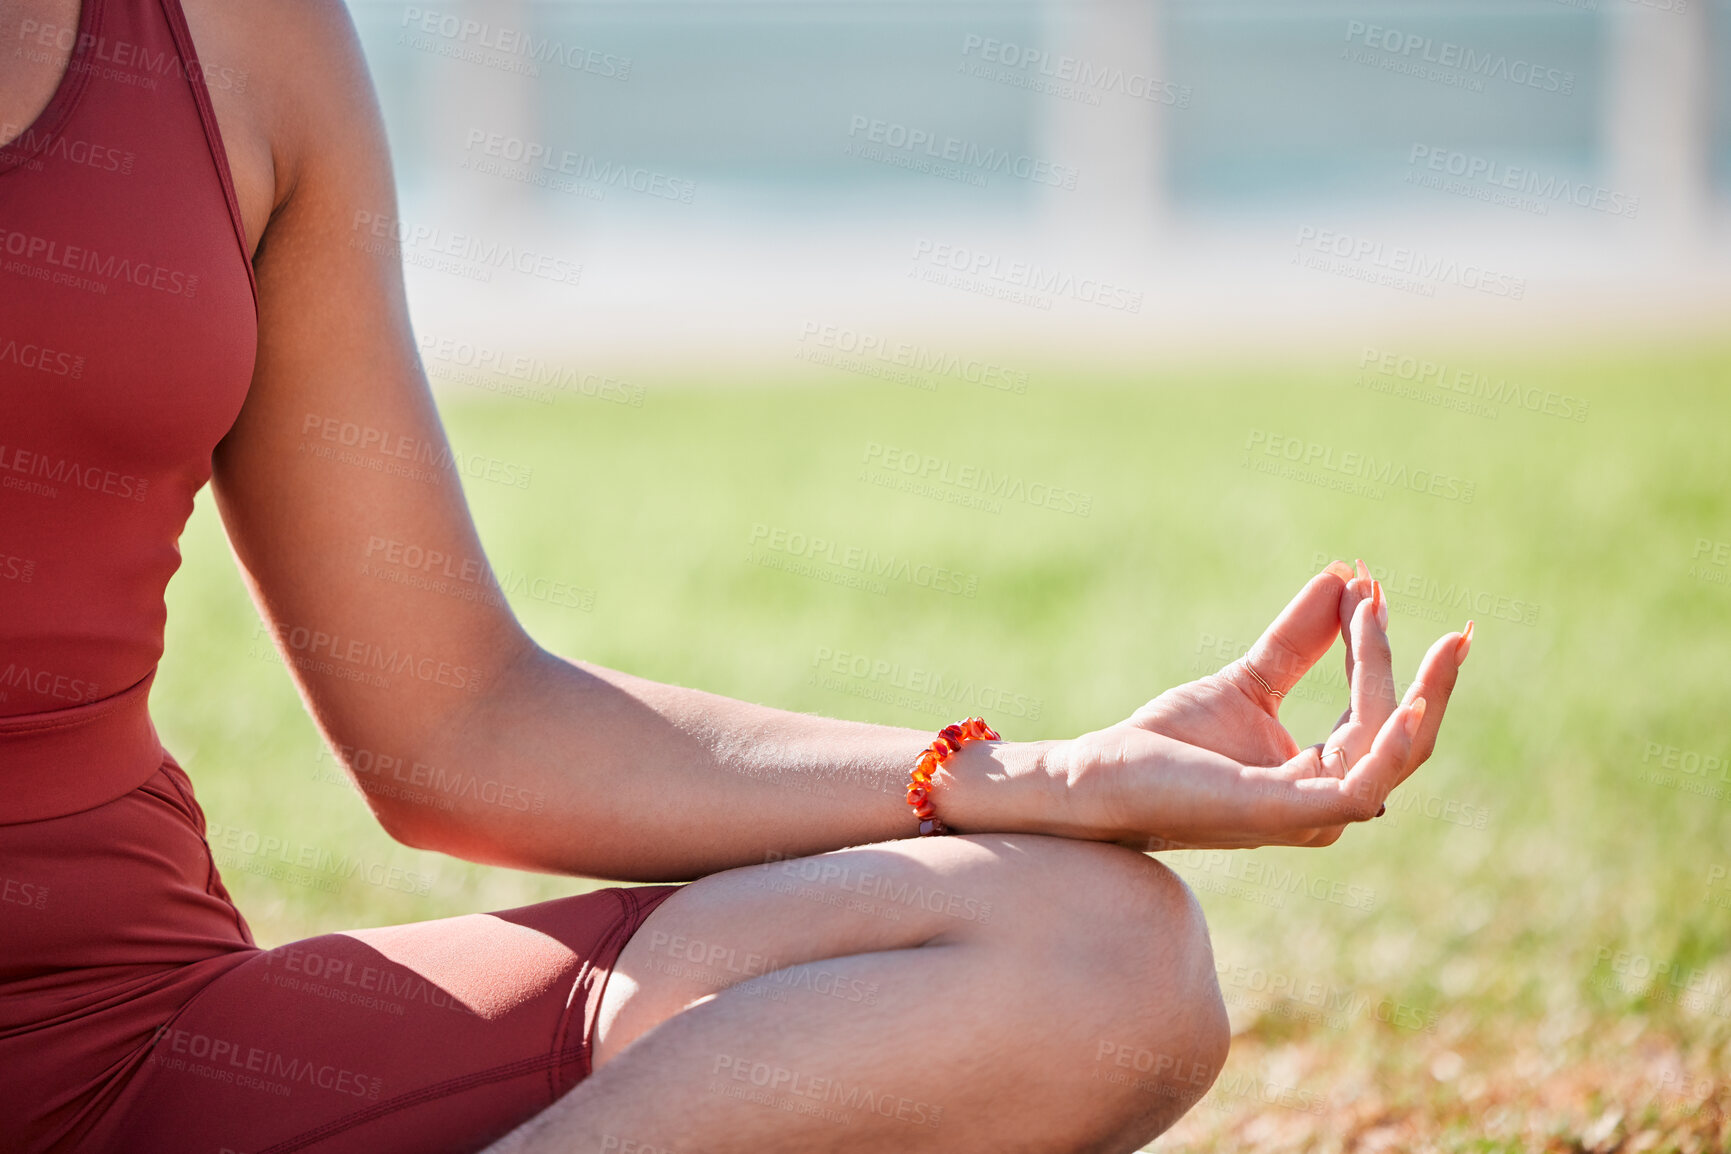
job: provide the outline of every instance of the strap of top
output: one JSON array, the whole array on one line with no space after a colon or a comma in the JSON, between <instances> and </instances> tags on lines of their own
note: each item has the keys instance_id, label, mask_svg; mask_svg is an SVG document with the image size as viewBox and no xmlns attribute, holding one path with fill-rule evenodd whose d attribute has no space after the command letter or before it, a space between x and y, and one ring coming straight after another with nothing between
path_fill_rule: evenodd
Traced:
<instances>
[{"instance_id":1,"label":"strap of top","mask_svg":"<svg viewBox=\"0 0 1731 1154\"><path fill-rule=\"evenodd\" d=\"M246 268L256 313L257 304L257 282L254 268L250 258L245 225L242 217L226 151L210 98L207 83L179 0L160 0L161 8L178 52L197 107L210 153L221 182L235 234ZM103 0L84 0L87 4L99 3Z\"/></svg>"}]
</instances>

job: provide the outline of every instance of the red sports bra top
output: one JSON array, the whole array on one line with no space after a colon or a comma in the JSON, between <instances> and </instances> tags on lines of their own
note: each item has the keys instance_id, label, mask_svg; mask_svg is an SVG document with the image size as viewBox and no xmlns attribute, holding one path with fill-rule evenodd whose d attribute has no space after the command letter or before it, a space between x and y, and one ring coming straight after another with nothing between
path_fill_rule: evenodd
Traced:
<instances>
[{"instance_id":1,"label":"red sports bra top","mask_svg":"<svg viewBox=\"0 0 1731 1154\"><path fill-rule=\"evenodd\" d=\"M234 421L249 387L256 346L255 288L234 193L206 85L178 0L84 0L76 29L25 19L7 55L71 53L70 64L44 112L29 126L0 124L0 170L0 824L60 816L104 803L133 789L159 767L164 756L146 709L149 687L163 647L166 584L179 565L178 541L198 490L210 477L212 450ZM212 69L210 82L243 86L244 72Z\"/></svg>"}]
</instances>

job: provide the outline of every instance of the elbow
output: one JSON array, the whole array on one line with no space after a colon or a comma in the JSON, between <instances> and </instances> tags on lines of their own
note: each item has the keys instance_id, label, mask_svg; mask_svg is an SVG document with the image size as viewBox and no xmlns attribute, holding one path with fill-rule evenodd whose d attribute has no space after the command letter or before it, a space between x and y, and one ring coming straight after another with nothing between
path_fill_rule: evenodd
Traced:
<instances>
[{"instance_id":1,"label":"elbow","mask_svg":"<svg viewBox=\"0 0 1731 1154\"><path fill-rule=\"evenodd\" d=\"M334 758L345 772L350 786L361 795L373 817L392 839L410 848L435 850L439 847L445 815L440 810L434 797L411 786L415 784L395 771L407 764L420 764L372 754L364 742L353 744L331 737L329 742Z\"/></svg>"},{"instance_id":2,"label":"elbow","mask_svg":"<svg viewBox=\"0 0 1731 1154\"><path fill-rule=\"evenodd\" d=\"M368 796L369 807L378 823L392 839L408 848L438 852L443 850L446 832L438 814L429 811L429 807L410 802Z\"/></svg>"},{"instance_id":3,"label":"elbow","mask_svg":"<svg viewBox=\"0 0 1731 1154\"><path fill-rule=\"evenodd\" d=\"M461 809L453 812L409 801L394 801L384 805L372 805L374 816L388 835L398 843L412 849L439 853L479 864L534 869L543 867L523 857L484 822L465 817Z\"/></svg>"}]
</instances>

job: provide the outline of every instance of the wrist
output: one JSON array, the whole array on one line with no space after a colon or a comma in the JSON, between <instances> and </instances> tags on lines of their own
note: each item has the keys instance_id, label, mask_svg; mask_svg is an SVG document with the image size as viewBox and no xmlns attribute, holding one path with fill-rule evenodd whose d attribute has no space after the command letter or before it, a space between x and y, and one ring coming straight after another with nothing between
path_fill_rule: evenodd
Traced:
<instances>
[{"instance_id":1,"label":"wrist","mask_svg":"<svg viewBox=\"0 0 1731 1154\"><path fill-rule=\"evenodd\" d=\"M1070 741L1010 742L970 742L944 762L934 797L937 813L957 833L1015 832L1084 837L1069 818L1068 793Z\"/></svg>"}]
</instances>

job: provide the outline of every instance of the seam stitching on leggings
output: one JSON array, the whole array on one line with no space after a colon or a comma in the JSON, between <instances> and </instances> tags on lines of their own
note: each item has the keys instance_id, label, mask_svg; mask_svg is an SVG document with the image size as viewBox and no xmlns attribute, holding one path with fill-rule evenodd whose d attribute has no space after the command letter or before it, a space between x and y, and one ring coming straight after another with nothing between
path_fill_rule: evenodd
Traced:
<instances>
[{"instance_id":1,"label":"seam stitching on leggings","mask_svg":"<svg viewBox=\"0 0 1731 1154\"><path fill-rule=\"evenodd\" d=\"M568 1050L561 1053L526 1059L436 1083L327 1123L289 1139L261 1150L257 1154L289 1154L358 1126L434 1099L525 1074L535 1073L548 1063L572 1060L576 1055L575 1051Z\"/></svg>"},{"instance_id":2,"label":"seam stitching on leggings","mask_svg":"<svg viewBox=\"0 0 1731 1154\"><path fill-rule=\"evenodd\" d=\"M92 1100L93 1111L87 1119L75 1123L82 1129L72 1149L77 1149L90 1132L106 1122L113 1111L120 1107L120 1101L169 1030L206 996L218 980L232 972L254 956L265 953L254 945L249 945L245 951L249 956L211 977L149 1032L149 1036L115 1066ZM94 1105L105 1098L109 1101L99 1107Z\"/></svg>"},{"instance_id":3,"label":"seam stitching on leggings","mask_svg":"<svg viewBox=\"0 0 1731 1154\"><path fill-rule=\"evenodd\" d=\"M554 1040L554 1051L574 1048L580 1052L580 1071L572 1086L593 1074L593 1033L599 1017L599 1003L595 1020L590 1020L585 1011L587 1007L578 1005L578 999L596 970L595 957L612 955L616 965L618 955L613 949L615 939L622 934L629 936L627 929L635 917L638 906L629 898L627 889L613 888L605 891L613 896L620 905L620 916L607 936L595 951L584 954L577 974L567 994L567 999ZM559 1066L550 1066L548 1073L549 1102L556 1101L562 1094L559 1084ZM564 1046L570 1035L571 1023L578 1014L584 1015L576 1047ZM607 970L607 977L611 977L612 965ZM606 978L601 985L604 992Z\"/></svg>"},{"instance_id":4,"label":"seam stitching on leggings","mask_svg":"<svg viewBox=\"0 0 1731 1154\"><path fill-rule=\"evenodd\" d=\"M181 784L175 775L159 769L174 788L188 808L189 817L193 818L206 856L207 864L206 893L213 897L219 896L217 891L220 884L220 872L214 858L214 852L208 841L206 821L201 807ZM238 908L223 885L221 896L229 909L237 930L249 944L254 944Z\"/></svg>"}]
</instances>

